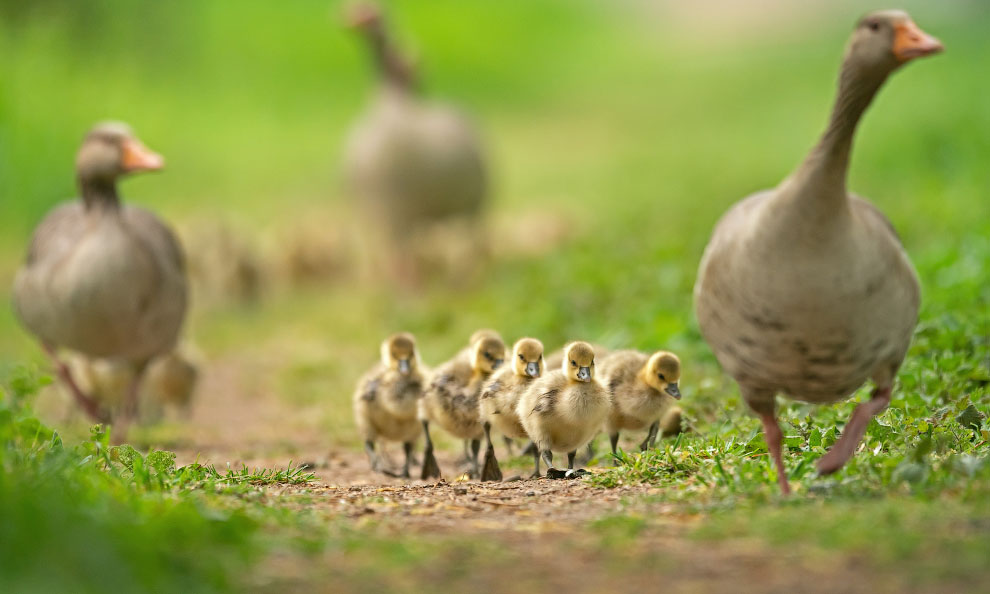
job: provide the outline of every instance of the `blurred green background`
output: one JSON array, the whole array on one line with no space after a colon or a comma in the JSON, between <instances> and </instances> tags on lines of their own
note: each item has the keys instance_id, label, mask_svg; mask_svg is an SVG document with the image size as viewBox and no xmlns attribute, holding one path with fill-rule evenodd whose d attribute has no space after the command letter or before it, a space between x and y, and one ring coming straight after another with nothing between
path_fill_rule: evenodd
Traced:
<instances>
[{"instance_id":1,"label":"blurred green background","mask_svg":"<svg viewBox=\"0 0 990 594\"><path fill-rule=\"evenodd\" d=\"M458 103L472 114L484 134L494 182L492 217L503 228L536 219L523 233L559 237L536 253L514 252L493 262L478 285L401 294L345 273L308 286L267 290L257 306L197 303L186 332L210 360L224 359L290 402L344 404L355 378L374 358L378 342L384 334L403 327L419 334L427 363L443 361L478 326L496 326L510 339L530 333L553 345L578 337L644 348L669 345L687 352L690 366L712 363L694 328L690 305L697 261L718 216L736 199L777 183L798 163L825 125L845 40L864 6L851 2L719 2L693 8L665 2L468 1L388 2L390 28L421 65L428 95ZM181 228L191 221L221 221L255 245L277 277L279 241L306 220L320 220L328 236L347 231L352 214L342 194L339 162L348 129L374 93L375 79L362 42L341 26L343 6L319 1L267 2L180 1L171 3L44 0L0 3L0 301L4 302L31 229L54 203L74 195L73 155L90 124L108 118L127 120L146 143L167 158L167 171L123 182L124 199L147 206ZM921 272L927 304L985 306L989 227L986 159L990 149L988 9L986 3L961 1L904 3L921 26L945 41L946 54L910 65L890 79L861 125L850 176L851 189L874 200L892 219ZM5 306L0 309L0 362L42 359ZM323 419L338 441L351 442L349 410L335 410ZM971 278L970 291L940 291L949 261Z\"/></svg>"},{"instance_id":2,"label":"blurred green background","mask_svg":"<svg viewBox=\"0 0 990 594\"><path fill-rule=\"evenodd\" d=\"M834 479L815 479L812 466L854 405L784 407L789 469L800 492L791 505L779 502L758 429L698 334L690 304L697 263L715 221L735 200L777 183L797 165L826 125L844 45L859 15L876 7L850 1L665 2L586 0L404 0L385 4L399 45L418 58L428 96L457 103L472 114L486 141L493 181L491 228L502 245L475 283L401 292L357 274L351 242L354 216L342 191L340 161L347 132L375 92L375 78L362 42L341 26L343 5L313 0L263 1L0 0L0 324L0 566L0 578L31 591L243 591L259 568L281 575L298 551L321 554L312 586L342 591L421 590L423 584L476 587L478 574L511 589L503 576L532 561L520 540L478 539L475 534L397 534L393 528L335 517L307 493L284 494L282 477L215 477L200 466L153 468L108 458L105 434L84 441L86 422L67 418L53 390L46 388L37 407L72 447L39 427L28 405L47 365L6 304L30 232L48 209L74 194L73 158L83 134L96 120L127 120L146 144L166 156L167 171L123 181L123 198L155 210L188 237L226 228L260 261L260 297L255 303L196 297L186 331L204 376L192 418L134 434L135 444L176 449L182 462L248 460L271 466L337 449L359 460L349 401L355 379L375 361L381 337L400 328L416 332L427 364L443 362L480 326L496 327L508 338L537 335L550 347L578 337L616 346L675 349L684 360L683 404L696 432L594 478L599 487L646 483L657 488L583 530L582 559L597 560L578 575L639 576L654 585L671 562L655 543L676 548L699 536L694 552L753 550L764 559L797 554L825 568L858 568L884 589L986 591L990 388L990 42L990 4L982 0L903 1L920 26L944 41L946 53L910 64L892 77L862 121L852 161L850 189L873 200L894 222L924 285L922 319L892 406L867 432L867 450ZM285 282L286 249L301 242L335 262L330 273L306 283ZM218 244L188 244L193 261ZM763 568L763 561L741 556L732 567ZM739 579L740 591L759 590L761 582ZM259 553L282 551L259 565Z\"/></svg>"}]
</instances>

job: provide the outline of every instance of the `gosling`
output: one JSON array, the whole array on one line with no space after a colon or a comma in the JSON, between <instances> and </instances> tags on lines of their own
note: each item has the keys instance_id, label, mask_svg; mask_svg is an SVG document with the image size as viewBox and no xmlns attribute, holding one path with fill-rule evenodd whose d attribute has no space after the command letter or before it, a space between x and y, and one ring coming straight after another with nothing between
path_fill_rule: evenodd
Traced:
<instances>
[{"instance_id":1,"label":"gosling","mask_svg":"<svg viewBox=\"0 0 990 594\"><path fill-rule=\"evenodd\" d=\"M514 438L528 438L527 434L517 414L516 408L521 395L533 380L542 376L545 370L543 352L543 344L535 338L522 338L515 343L512 354L512 365L503 367L494 373L481 392L479 409L487 446L481 473L481 481L501 481L502 475L495 454L490 432L492 426L499 430L508 441ZM534 459L536 467L534 477L539 476L539 453L534 449Z\"/></svg>"},{"instance_id":2,"label":"gosling","mask_svg":"<svg viewBox=\"0 0 990 594\"><path fill-rule=\"evenodd\" d=\"M387 338L381 345L381 360L359 380L354 396L354 408L357 427L364 440L364 445L372 470L389 476L410 477L410 463L414 444L419 432L417 409L426 384L428 371L421 363L413 335L406 333L398 333ZM381 456L375 451L375 443L381 439L403 443L405 457L402 472L397 474L385 468Z\"/></svg>"},{"instance_id":3,"label":"gosling","mask_svg":"<svg viewBox=\"0 0 990 594\"><path fill-rule=\"evenodd\" d=\"M612 399L606 387L595 378L595 353L593 347L585 342L574 342L567 347L561 369L550 373L532 382L521 397L517 407L517 415L547 467L547 478L576 478L588 472L583 470L575 471L573 467L577 449L589 443L609 415L612 405ZM553 451L567 451L569 469L565 472L553 467Z\"/></svg>"},{"instance_id":4,"label":"gosling","mask_svg":"<svg viewBox=\"0 0 990 594\"><path fill-rule=\"evenodd\" d=\"M659 351L651 355L631 350L620 350L601 358L600 378L611 394L614 405L604 425L610 440L612 454L616 455L620 430L641 430L648 427L646 439L639 445L642 452L654 446L661 423L662 418L665 422L665 430L672 425L679 425L679 408L673 404L682 397L679 390L680 360L674 353Z\"/></svg>"},{"instance_id":5,"label":"gosling","mask_svg":"<svg viewBox=\"0 0 990 594\"><path fill-rule=\"evenodd\" d=\"M467 349L463 349L451 360L437 368L419 406L419 415L425 439L425 447L421 478L425 480L442 476L434 455L429 429L430 421L434 422L456 437L470 441L471 451L468 457L471 465L470 477L479 477L478 455L483 431L480 419L478 399L481 389L491 374L504 362L505 346L498 334L492 331L478 331L472 337L473 341Z\"/></svg>"}]
</instances>

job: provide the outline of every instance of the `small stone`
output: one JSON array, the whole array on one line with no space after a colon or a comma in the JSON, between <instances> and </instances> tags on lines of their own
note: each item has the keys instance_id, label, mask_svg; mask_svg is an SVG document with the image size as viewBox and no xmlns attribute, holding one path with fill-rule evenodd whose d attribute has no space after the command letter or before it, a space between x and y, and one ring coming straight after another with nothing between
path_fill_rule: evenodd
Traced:
<instances>
[{"instance_id":1,"label":"small stone","mask_svg":"<svg viewBox=\"0 0 990 594\"><path fill-rule=\"evenodd\" d=\"M467 493L467 489L463 487L458 487L454 489L454 493L457 495L464 495Z\"/></svg>"}]
</instances>

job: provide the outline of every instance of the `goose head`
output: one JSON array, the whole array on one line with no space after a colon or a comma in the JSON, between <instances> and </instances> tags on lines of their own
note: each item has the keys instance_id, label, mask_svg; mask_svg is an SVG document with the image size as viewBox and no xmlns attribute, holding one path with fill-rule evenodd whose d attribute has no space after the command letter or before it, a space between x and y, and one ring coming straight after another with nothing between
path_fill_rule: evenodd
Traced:
<instances>
[{"instance_id":1,"label":"goose head","mask_svg":"<svg viewBox=\"0 0 990 594\"><path fill-rule=\"evenodd\" d=\"M536 378L541 376L545 369L543 354L544 348L542 343L538 340L534 338L521 338L514 344L512 357L514 372L519 376L523 377Z\"/></svg>"},{"instance_id":2,"label":"goose head","mask_svg":"<svg viewBox=\"0 0 990 594\"><path fill-rule=\"evenodd\" d=\"M365 38L369 45L379 69L385 80L396 88L411 91L415 90L416 78L415 65L400 54L394 46L386 29L382 9L375 2L365 1L350 6L345 16L347 26Z\"/></svg>"},{"instance_id":3,"label":"goose head","mask_svg":"<svg viewBox=\"0 0 990 594\"><path fill-rule=\"evenodd\" d=\"M389 336L381 345L381 352L382 362L388 369L396 371L402 375L408 375L417 369L420 363L413 335L409 333L403 332Z\"/></svg>"},{"instance_id":4,"label":"goose head","mask_svg":"<svg viewBox=\"0 0 990 594\"><path fill-rule=\"evenodd\" d=\"M468 344L472 345L485 338L496 338L502 341L502 338L499 332L490 328L481 328L472 333L468 340Z\"/></svg>"},{"instance_id":5,"label":"goose head","mask_svg":"<svg viewBox=\"0 0 990 594\"><path fill-rule=\"evenodd\" d=\"M90 183L113 184L119 177L132 173L159 170L165 165L161 156L145 147L126 124L115 122L109 122L97 125L88 132L77 155L76 162L77 175L83 184Z\"/></svg>"},{"instance_id":6,"label":"goose head","mask_svg":"<svg viewBox=\"0 0 990 594\"><path fill-rule=\"evenodd\" d=\"M593 347L587 342L578 341L567 346L562 366L563 372L568 379L573 382L591 382L595 375L595 355Z\"/></svg>"},{"instance_id":7,"label":"goose head","mask_svg":"<svg viewBox=\"0 0 990 594\"><path fill-rule=\"evenodd\" d=\"M345 15L345 22L347 26L357 31L364 33L379 33L382 29L382 12L380 8L377 4L370 2L359 2L349 7Z\"/></svg>"},{"instance_id":8,"label":"goose head","mask_svg":"<svg viewBox=\"0 0 990 594\"><path fill-rule=\"evenodd\" d=\"M471 349L471 365L475 372L485 374L490 374L495 370L504 362L505 354L505 345L501 338L497 336L486 336L473 343Z\"/></svg>"},{"instance_id":9,"label":"goose head","mask_svg":"<svg viewBox=\"0 0 990 594\"><path fill-rule=\"evenodd\" d=\"M863 73L883 77L904 64L914 59L935 54L943 50L943 45L935 38L921 30L906 12L898 10L875 11L866 15L859 21L846 50L845 63L846 68L855 68Z\"/></svg>"},{"instance_id":10,"label":"goose head","mask_svg":"<svg viewBox=\"0 0 990 594\"><path fill-rule=\"evenodd\" d=\"M679 382L681 372L680 359L671 352L660 351L652 355L645 366L642 373L645 383L655 389L676 399L680 399Z\"/></svg>"}]
</instances>

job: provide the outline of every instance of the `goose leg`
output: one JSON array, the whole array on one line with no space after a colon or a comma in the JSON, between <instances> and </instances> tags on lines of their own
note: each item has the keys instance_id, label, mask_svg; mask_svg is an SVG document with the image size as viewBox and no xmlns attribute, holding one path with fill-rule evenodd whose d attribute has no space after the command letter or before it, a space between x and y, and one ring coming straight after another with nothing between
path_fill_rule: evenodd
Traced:
<instances>
[{"instance_id":1,"label":"goose leg","mask_svg":"<svg viewBox=\"0 0 990 594\"><path fill-rule=\"evenodd\" d=\"M595 457L594 440L591 440L587 445L585 449L577 460L577 464L582 465L586 465Z\"/></svg>"},{"instance_id":2,"label":"goose leg","mask_svg":"<svg viewBox=\"0 0 990 594\"><path fill-rule=\"evenodd\" d=\"M514 457L514 440L507 436L503 436L503 441L505 445L507 452L508 457Z\"/></svg>"},{"instance_id":3,"label":"goose leg","mask_svg":"<svg viewBox=\"0 0 990 594\"><path fill-rule=\"evenodd\" d=\"M765 440L776 468L778 481L782 494L787 495L790 493L790 489L782 457L782 447L783 435L778 423L774 412L761 413L760 417L763 425Z\"/></svg>"},{"instance_id":4,"label":"goose leg","mask_svg":"<svg viewBox=\"0 0 990 594\"><path fill-rule=\"evenodd\" d=\"M659 428L659 419L650 425L646 439L640 444L640 450L645 451L652 448L654 446Z\"/></svg>"},{"instance_id":5,"label":"goose leg","mask_svg":"<svg viewBox=\"0 0 990 594\"><path fill-rule=\"evenodd\" d=\"M541 456L539 451L531 441L529 445L532 445L532 454L534 461L534 471L530 478L541 478L542 476L540 469L540 458Z\"/></svg>"},{"instance_id":6,"label":"goose leg","mask_svg":"<svg viewBox=\"0 0 990 594\"><path fill-rule=\"evenodd\" d=\"M63 361L58 358L55 348L47 343L42 343L42 347L52 362L59 377L66 386L76 402L90 418L98 423L110 424L110 417L108 413L102 409L96 400L83 392L75 381L69 367Z\"/></svg>"},{"instance_id":7,"label":"goose leg","mask_svg":"<svg viewBox=\"0 0 990 594\"><path fill-rule=\"evenodd\" d=\"M568 468L563 477L567 479L574 479L587 474L590 474L589 471L582 469L574 469L574 464L577 452L575 450L567 453L568 459Z\"/></svg>"},{"instance_id":8,"label":"goose leg","mask_svg":"<svg viewBox=\"0 0 990 594\"><path fill-rule=\"evenodd\" d=\"M429 431L429 421L423 419L422 423L425 439L425 444L421 474L421 479L424 480L441 477L441 473L433 452L433 445Z\"/></svg>"},{"instance_id":9,"label":"goose leg","mask_svg":"<svg viewBox=\"0 0 990 594\"><path fill-rule=\"evenodd\" d=\"M742 396L752 410L757 413L761 420L768 449L777 471L777 478L782 494L787 495L791 493L786 472L782 457L783 434L776 418L775 394L769 391L752 389L741 385Z\"/></svg>"},{"instance_id":10,"label":"goose leg","mask_svg":"<svg viewBox=\"0 0 990 594\"><path fill-rule=\"evenodd\" d=\"M147 367L147 362L143 362L135 366L134 375L128 386L120 413L119 417L114 424L111 433L112 441L117 444L122 444L125 440L130 426L139 420L139 401L140 389L144 374Z\"/></svg>"},{"instance_id":11,"label":"goose leg","mask_svg":"<svg viewBox=\"0 0 990 594\"><path fill-rule=\"evenodd\" d=\"M819 473L825 475L833 473L838 470L851 458L862 439L870 420L888 407L891 399L892 388L889 386L881 388L876 388L873 392L869 401L858 404L838 440L832 447L817 463Z\"/></svg>"},{"instance_id":12,"label":"goose leg","mask_svg":"<svg viewBox=\"0 0 990 594\"><path fill-rule=\"evenodd\" d=\"M481 476L481 481L502 481L502 475L497 461L493 444L490 435L491 424L486 421L483 425L487 446L484 457L484 461Z\"/></svg>"},{"instance_id":13,"label":"goose leg","mask_svg":"<svg viewBox=\"0 0 990 594\"><path fill-rule=\"evenodd\" d=\"M147 367L147 363L142 363L136 366L133 378L128 387L122 411L122 417L125 422L132 422L138 420L139 410L139 405L140 387Z\"/></svg>"},{"instance_id":14,"label":"goose leg","mask_svg":"<svg viewBox=\"0 0 990 594\"><path fill-rule=\"evenodd\" d=\"M364 441L364 448L368 458L371 470L375 472L381 472L381 459L375 450L375 445L374 441L369 439Z\"/></svg>"},{"instance_id":15,"label":"goose leg","mask_svg":"<svg viewBox=\"0 0 990 594\"><path fill-rule=\"evenodd\" d=\"M481 441L480 439L474 439L470 441L471 449L471 459L470 457L471 469L470 474L471 478L478 478L480 474L479 456Z\"/></svg>"},{"instance_id":16,"label":"goose leg","mask_svg":"<svg viewBox=\"0 0 990 594\"><path fill-rule=\"evenodd\" d=\"M546 477L550 479L558 479L564 477L565 472L554 468L553 463L553 453L548 449L541 452L541 456L543 461L547 467Z\"/></svg>"},{"instance_id":17,"label":"goose leg","mask_svg":"<svg viewBox=\"0 0 990 594\"><path fill-rule=\"evenodd\" d=\"M611 450L613 457L613 465L618 465L617 455L618 457L617 446L619 439L619 432L617 431L609 435Z\"/></svg>"},{"instance_id":18,"label":"goose leg","mask_svg":"<svg viewBox=\"0 0 990 594\"><path fill-rule=\"evenodd\" d=\"M407 479L410 478L410 467L413 457L413 444L411 441L403 442L403 445L405 456L402 474L400 476Z\"/></svg>"}]
</instances>

